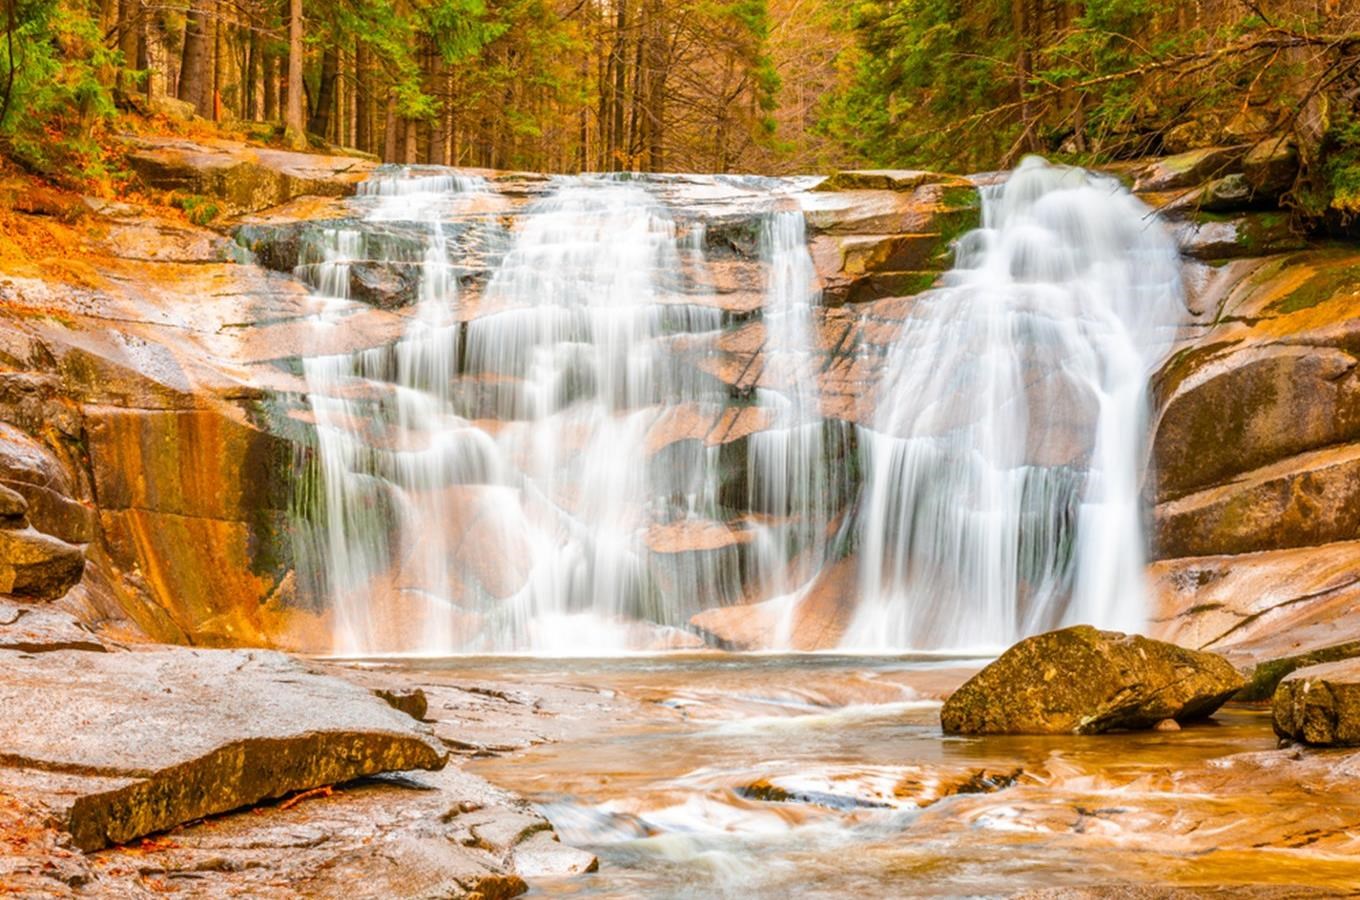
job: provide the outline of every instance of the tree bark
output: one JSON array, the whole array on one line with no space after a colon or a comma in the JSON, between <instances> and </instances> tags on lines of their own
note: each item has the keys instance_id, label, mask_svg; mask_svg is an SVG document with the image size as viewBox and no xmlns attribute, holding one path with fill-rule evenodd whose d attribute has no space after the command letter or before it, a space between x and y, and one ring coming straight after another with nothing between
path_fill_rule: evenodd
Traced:
<instances>
[{"instance_id":1,"label":"tree bark","mask_svg":"<svg viewBox=\"0 0 1360 900\"><path fill-rule=\"evenodd\" d=\"M130 70L138 67L141 52L142 16L140 0L120 0L118 16L119 38L118 44L123 61L119 79L119 89L125 93L132 93L135 87L135 83L130 74Z\"/></svg>"},{"instance_id":2,"label":"tree bark","mask_svg":"<svg viewBox=\"0 0 1360 900\"><path fill-rule=\"evenodd\" d=\"M338 72L338 54L335 48L329 47L323 51L317 99L308 126L308 131L321 137L328 137L332 114L335 103L335 89Z\"/></svg>"},{"instance_id":3,"label":"tree bark","mask_svg":"<svg viewBox=\"0 0 1360 900\"><path fill-rule=\"evenodd\" d=\"M285 128L284 143L293 149L304 149L308 146L305 128L303 97L303 69L304 57L302 0L289 0L289 47L287 77L287 94L284 120Z\"/></svg>"},{"instance_id":4,"label":"tree bark","mask_svg":"<svg viewBox=\"0 0 1360 900\"><path fill-rule=\"evenodd\" d=\"M399 122L397 117L395 97L389 96L389 100L385 119L383 161L391 163L398 162L398 138Z\"/></svg>"},{"instance_id":5,"label":"tree bark","mask_svg":"<svg viewBox=\"0 0 1360 900\"><path fill-rule=\"evenodd\" d=\"M372 106L368 59L368 50L362 42L356 41L355 52L355 89L356 99L355 144L357 148L366 152L373 152L372 121Z\"/></svg>"},{"instance_id":6,"label":"tree bark","mask_svg":"<svg viewBox=\"0 0 1360 900\"><path fill-rule=\"evenodd\" d=\"M197 113L206 118L212 117L209 105L209 88L210 16L208 8L212 0L193 0L188 12L177 93L178 99L193 104Z\"/></svg>"}]
</instances>

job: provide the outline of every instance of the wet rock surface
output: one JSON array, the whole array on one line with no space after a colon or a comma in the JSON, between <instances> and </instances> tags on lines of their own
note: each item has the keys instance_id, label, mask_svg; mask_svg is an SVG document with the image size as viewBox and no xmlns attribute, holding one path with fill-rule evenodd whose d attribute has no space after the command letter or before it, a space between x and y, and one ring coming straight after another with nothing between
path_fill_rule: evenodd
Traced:
<instances>
[{"instance_id":1,"label":"wet rock surface","mask_svg":"<svg viewBox=\"0 0 1360 900\"><path fill-rule=\"evenodd\" d=\"M1352 658L1299 669L1285 676L1276 688L1272 702L1274 729L1279 736L1312 745L1331 746L1360 746L1360 660Z\"/></svg>"},{"instance_id":2,"label":"wet rock surface","mask_svg":"<svg viewBox=\"0 0 1360 900\"><path fill-rule=\"evenodd\" d=\"M63 651L51 644L25 655L0 652L4 709L29 714L23 694L40 690L57 715L34 718L26 733L0 741L0 878L6 888L39 896L172 894L188 896L507 897L523 893L533 881L593 871L594 855L559 843L548 822L520 799L465 771L466 760L564 738L633 706L595 691L545 688L536 692L485 680L295 662L278 654L161 648L95 654ZM147 806L195 814L143 839L91 853L81 852L119 828L119 837ZM376 695L385 693L405 706L429 693L430 719L444 740ZM252 807L238 811L204 811L214 800L238 805L266 787ZM159 787L139 794L143 804L126 803L139 784ZM387 768L431 768L384 774Z\"/></svg>"},{"instance_id":3,"label":"wet rock surface","mask_svg":"<svg viewBox=\"0 0 1360 900\"><path fill-rule=\"evenodd\" d=\"M0 651L17 651L27 653L37 653L64 650L104 651L106 646L93 630L69 613L46 605L40 606L27 605L0 598Z\"/></svg>"},{"instance_id":4,"label":"wet rock surface","mask_svg":"<svg viewBox=\"0 0 1360 900\"><path fill-rule=\"evenodd\" d=\"M217 139L190 140L140 137L130 140L133 149L128 153L128 166L147 187L207 197L231 213L251 212L276 206L303 195L341 196L353 193L355 186L375 168L373 163L359 158L298 153Z\"/></svg>"},{"instance_id":5,"label":"wet rock surface","mask_svg":"<svg viewBox=\"0 0 1360 900\"><path fill-rule=\"evenodd\" d=\"M10 733L3 741L3 779L12 789L47 803L79 849L92 850L271 798L392 770L441 768L446 751L410 719L360 689L334 679L313 675L283 655L261 651L162 650L109 653L52 652L30 655L6 653L0 659L4 674L0 703L16 719L42 724Z\"/></svg>"},{"instance_id":6,"label":"wet rock surface","mask_svg":"<svg viewBox=\"0 0 1360 900\"><path fill-rule=\"evenodd\" d=\"M1296 897L1353 893L1360 812L1351 801L1360 772L1360 753L1277 748L1268 712L1229 705L1210 723L1186 723L1182 730L1097 734L940 738L937 702L968 675L962 668L871 658L818 657L690 660L643 672L638 666L578 662L567 672L547 660L499 667L528 696L546 681L568 680L646 703L645 707L562 740L472 762L476 773L539 801L566 841L586 843L600 856L600 872L561 886L605 898L732 894L831 898L907 893L913 896Z\"/></svg>"},{"instance_id":7,"label":"wet rock surface","mask_svg":"<svg viewBox=\"0 0 1360 900\"><path fill-rule=\"evenodd\" d=\"M949 697L941 711L941 721L946 734L1093 734L1114 730L1147 729L1166 719L1187 722L1208 717L1243 685L1243 679L1223 657L1133 635L1076 626L1028 638L1013 646Z\"/></svg>"}]
</instances>

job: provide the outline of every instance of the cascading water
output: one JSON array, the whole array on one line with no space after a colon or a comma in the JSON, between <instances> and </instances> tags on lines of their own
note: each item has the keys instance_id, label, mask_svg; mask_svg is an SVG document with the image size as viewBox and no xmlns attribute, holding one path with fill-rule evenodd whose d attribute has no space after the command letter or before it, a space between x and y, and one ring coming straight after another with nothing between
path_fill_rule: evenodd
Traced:
<instances>
[{"instance_id":1,"label":"cascading water","mask_svg":"<svg viewBox=\"0 0 1360 900\"><path fill-rule=\"evenodd\" d=\"M762 219L760 254L769 271L762 316L765 328L764 367L772 386L757 390L757 403L769 412L767 427L751 436L748 462L749 508L764 519L756 533L752 564L754 581L760 594L780 606L774 644L785 647L799 599L827 559L829 521L841 498L843 481L833 460L841 454L841 433L822 417L814 334L814 309L821 302L819 282L807 244L804 214L798 204L787 201Z\"/></svg>"},{"instance_id":2,"label":"cascading water","mask_svg":"<svg viewBox=\"0 0 1360 900\"><path fill-rule=\"evenodd\" d=\"M445 173L385 175L366 184L358 201L364 221L321 231L299 271L317 290L316 346L330 346L366 308L350 292L406 284L402 330L370 350L310 354L302 364L318 440L299 497L298 579L332 611L337 652L596 652L694 645L689 618L709 608L760 602L771 647L787 646L806 599L848 595L856 604L842 646L860 649L992 648L1041 629L1078 621L1135 630L1143 624L1141 479L1146 374L1164 356L1183 313L1175 247L1146 208L1112 181L1033 160L984 194L983 227L960 240L957 267L914 304L881 373L875 420L853 432L822 414L820 296L796 182L709 180L689 195L737 203L711 222L737 230L706 239L704 212L678 220L662 197L679 181L554 178L541 198L515 206L484 181ZM718 347L733 335L759 340L752 395L730 389ZM719 283L762 295L758 324L719 310ZM706 260L704 248L750 234L754 223L759 245ZM850 496L853 438L858 454L859 496ZM854 590L821 593L826 579L850 580ZM736 420L759 426L724 438Z\"/></svg>"},{"instance_id":3,"label":"cascading water","mask_svg":"<svg viewBox=\"0 0 1360 900\"><path fill-rule=\"evenodd\" d=\"M528 528L523 586L500 602L489 638L491 648L527 647L558 652L622 649L635 645L629 622L682 625L704 606L724 603L738 579L736 554L716 554L666 567L653 557L667 530L710 518L716 511L716 469L709 451L692 440L657 446L667 418L683 407L711 415L725 402L691 364L683 364L677 345L692 336L719 329L720 311L686 303L681 276L697 250L682 250L674 220L655 199L639 186L600 179L572 179L528 212L513 245L486 288L486 303L494 312L469 323L467 373L484 384L501 454L515 469Z\"/></svg>"},{"instance_id":4,"label":"cascading water","mask_svg":"<svg viewBox=\"0 0 1360 900\"><path fill-rule=\"evenodd\" d=\"M351 354L312 355L303 360L309 402L316 426L319 496L308 498L322 510L301 543L304 568L320 576L334 612L334 649L345 654L369 651L385 645L433 653L450 648L458 619L450 601L458 581L449 568L453 559L441 537L451 532L456 511L442 499L454 485L490 481L498 465L490 439L458 416L449 399L458 356L457 283L451 272L441 217L449 200L474 196L486 189L481 179L443 175L379 178L363 184L360 194L375 201L367 219L371 222L416 222L424 226L416 310L405 332L394 344ZM324 306L315 326L323 332L339 324L350 311L351 268L362 260L403 261L415 254L407 242L387 243L371 234L337 228L322 235L322 257L314 281Z\"/></svg>"},{"instance_id":5,"label":"cascading water","mask_svg":"<svg viewBox=\"0 0 1360 900\"><path fill-rule=\"evenodd\" d=\"M859 648L998 648L1035 631L1075 622L1139 631L1145 622L1143 522L1140 501L1147 374L1166 354L1184 313L1176 246L1147 208L1112 180L1030 159L1003 184L983 191L983 227L960 241L957 264L940 289L920 296L888 359L873 427L858 435L866 477L856 522L862 598L842 645Z\"/></svg>"}]
</instances>

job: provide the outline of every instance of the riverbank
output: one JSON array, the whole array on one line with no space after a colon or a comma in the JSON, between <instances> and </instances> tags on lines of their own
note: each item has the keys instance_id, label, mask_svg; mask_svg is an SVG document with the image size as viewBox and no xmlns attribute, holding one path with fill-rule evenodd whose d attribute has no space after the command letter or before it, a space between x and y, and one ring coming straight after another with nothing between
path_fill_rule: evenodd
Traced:
<instances>
[{"instance_id":1,"label":"riverbank","mask_svg":"<svg viewBox=\"0 0 1360 900\"><path fill-rule=\"evenodd\" d=\"M4 882L33 895L340 896L558 896L839 897L890 891L913 896L1341 896L1360 884L1360 752L1279 747L1264 707L1237 704L1180 731L1044 737L943 737L938 726L940 701L976 668L975 660L702 653L608 659L461 658L372 664L306 663L307 667L364 688L425 695L427 726L452 754L445 769L343 783L181 826L138 842L89 854L74 852L22 800L6 792Z\"/></svg>"}]
</instances>

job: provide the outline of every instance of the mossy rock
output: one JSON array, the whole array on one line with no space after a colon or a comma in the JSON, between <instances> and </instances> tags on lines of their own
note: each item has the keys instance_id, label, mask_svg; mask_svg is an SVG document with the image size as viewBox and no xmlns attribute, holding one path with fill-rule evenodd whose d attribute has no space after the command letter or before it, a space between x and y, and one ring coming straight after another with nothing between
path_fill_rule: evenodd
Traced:
<instances>
[{"instance_id":1,"label":"mossy rock","mask_svg":"<svg viewBox=\"0 0 1360 900\"><path fill-rule=\"evenodd\" d=\"M1185 722L1208 717L1242 686L1244 679L1224 657L1134 635L1098 630L1090 626L1076 626L1023 639L967 682L947 700L941 712L942 729L949 734L1093 734L1116 730L1148 729L1167 719Z\"/></svg>"},{"instance_id":2,"label":"mossy rock","mask_svg":"<svg viewBox=\"0 0 1360 900\"><path fill-rule=\"evenodd\" d=\"M1320 648L1296 655L1263 661L1257 664L1249 676L1246 686L1239 692L1235 699L1243 701L1263 701L1271 699L1283 679L1298 670L1318 665L1360 657L1360 640Z\"/></svg>"},{"instance_id":3,"label":"mossy rock","mask_svg":"<svg viewBox=\"0 0 1360 900\"><path fill-rule=\"evenodd\" d=\"M1360 746L1360 659L1348 659L1296 670L1281 681L1273 697L1273 727L1281 737L1317 746Z\"/></svg>"},{"instance_id":4,"label":"mossy rock","mask_svg":"<svg viewBox=\"0 0 1360 900\"><path fill-rule=\"evenodd\" d=\"M910 191L927 184L958 181L958 177L921 170L847 170L832 174L813 189L818 191L874 190Z\"/></svg>"}]
</instances>

